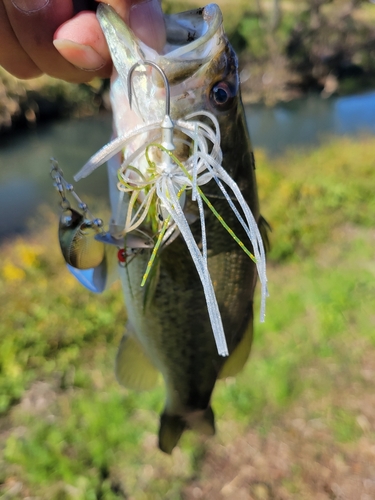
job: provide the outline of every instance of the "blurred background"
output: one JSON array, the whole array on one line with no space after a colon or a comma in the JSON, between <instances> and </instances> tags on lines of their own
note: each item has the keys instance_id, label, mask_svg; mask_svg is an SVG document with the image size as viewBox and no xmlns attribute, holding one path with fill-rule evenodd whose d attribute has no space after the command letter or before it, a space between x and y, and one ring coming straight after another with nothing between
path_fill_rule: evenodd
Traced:
<instances>
[{"instance_id":1,"label":"blurred background","mask_svg":"<svg viewBox=\"0 0 375 500\"><path fill-rule=\"evenodd\" d=\"M120 388L113 376L114 358L126 318L120 286L116 285L99 297L83 289L67 272L57 243L58 200L49 175L49 157L56 156L68 180L111 136L111 115L108 102L108 82L99 80L83 85L72 85L46 77L25 81L16 80L0 68L0 395L0 499L109 499L153 500L234 499L238 500L331 499L370 500L375 498L375 226L375 4L362 0L220 0L227 32L239 56L243 99L255 152L262 213L272 227L268 272L270 296L264 325L255 314L255 339L251 359L238 379L218 383L212 400L217 419L217 436L209 441L188 432L170 458L157 450L156 434L164 397L162 386L150 393L139 394ZM107 186L105 167L75 186L79 194L89 200L93 213L106 214ZM163 1L165 12L178 12L199 6L198 1Z\"/></svg>"}]
</instances>

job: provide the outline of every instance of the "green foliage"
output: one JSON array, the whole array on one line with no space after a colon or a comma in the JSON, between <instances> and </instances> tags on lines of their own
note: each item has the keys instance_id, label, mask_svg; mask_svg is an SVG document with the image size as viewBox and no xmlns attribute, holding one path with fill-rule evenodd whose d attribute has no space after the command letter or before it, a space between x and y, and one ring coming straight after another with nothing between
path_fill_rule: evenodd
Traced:
<instances>
[{"instance_id":1,"label":"green foliage","mask_svg":"<svg viewBox=\"0 0 375 500\"><path fill-rule=\"evenodd\" d=\"M330 423L336 439L340 442L349 443L360 438L362 434L362 431L354 415L350 412L346 411L341 408L334 408L332 414L332 419Z\"/></svg>"},{"instance_id":2,"label":"green foliage","mask_svg":"<svg viewBox=\"0 0 375 500\"><path fill-rule=\"evenodd\" d=\"M233 35L233 42L236 49L240 52L246 51L251 54L254 59L259 60L263 59L269 55L269 47L267 41L267 32L258 15L251 13L245 13L243 17L240 21Z\"/></svg>"},{"instance_id":3,"label":"green foliage","mask_svg":"<svg viewBox=\"0 0 375 500\"><path fill-rule=\"evenodd\" d=\"M0 278L0 313L3 319L0 326L1 349L0 354L0 412L5 411L13 401L18 399L27 385L35 378L46 376L53 372L59 372L63 383L66 373L81 362L82 350L88 345L99 345L120 335L117 324L125 321L123 306L118 287L99 297L85 293L76 286L74 280L64 268L61 257L57 253L57 238L48 231L41 231L32 239L27 241L20 239L11 242L4 249L6 256L3 261ZM44 241L51 241L49 245L40 245Z\"/></svg>"},{"instance_id":4,"label":"green foliage","mask_svg":"<svg viewBox=\"0 0 375 500\"><path fill-rule=\"evenodd\" d=\"M285 158L270 165L270 161L258 155L258 179L261 196L261 204L264 215L273 229L273 243L270 258L278 261L295 257L303 258L316 252L316 248L331 237L336 226L349 223L365 227L372 227L375 215L375 201L372 188L375 181L374 161L371 149L366 147L368 140L359 140L354 143L348 139L337 139L313 151L308 155L302 152L292 152ZM285 209L280 211L280 204Z\"/></svg>"},{"instance_id":5,"label":"green foliage","mask_svg":"<svg viewBox=\"0 0 375 500\"><path fill-rule=\"evenodd\" d=\"M358 140L337 139L310 153L291 153L273 164L259 153L257 170L263 213L273 227L272 240L273 248L268 268L270 294L265 324L258 323L259 306L255 305L255 337L252 358L238 379L218 383L213 399L213 405L217 418L218 436L207 441L192 433L187 433L171 458L158 451L156 441L159 414L163 406L164 393L162 386L149 393L139 394L120 388L113 377L113 361L125 320L121 292L118 286L98 296L85 291L68 273L59 254L55 237L56 220L44 218L44 226L31 236L13 240L1 246L0 273L0 390L3 415L0 425L0 494L6 495L16 478L23 484L16 499L28 496L51 500L71 500L133 498L137 500L180 499L185 485L201 474L206 451L231 446L249 425L261 435L265 435L295 402L313 401L314 414L309 418L321 420L338 443L357 443L363 436L356 409L347 399L348 387L355 382L357 391L361 390L360 372L364 356L375 349L374 326L375 299L373 234L374 206L370 191L374 184L373 139ZM299 491L300 472L296 464L293 481L285 484L289 491Z\"/></svg>"}]
</instances>

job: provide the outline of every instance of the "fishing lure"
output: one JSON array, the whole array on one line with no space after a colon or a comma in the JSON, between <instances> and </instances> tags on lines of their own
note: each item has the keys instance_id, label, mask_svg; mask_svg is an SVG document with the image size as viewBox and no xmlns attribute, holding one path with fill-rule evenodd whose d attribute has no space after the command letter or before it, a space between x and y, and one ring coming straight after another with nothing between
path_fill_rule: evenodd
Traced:
<instances>
[{"instance_id":1,"label":"fishing lure","mask_svg":"<svg viewBox=\"0 0 375 500\"><path fill-rule=\"evenodd\" d=\"M59 222L59 242L61 250L67 264L79 269L89 269L100 265L104 257L104 244L94 237L103 233L103 220L93 217L88 207L75 192L73 186L66 181L57 161L52 157L50 174L54 182L54 184L61 197L61 204L62 211ZM82 213L72 207L67 197L68 192L75 200Z\"/></svg>"}]
</instances>

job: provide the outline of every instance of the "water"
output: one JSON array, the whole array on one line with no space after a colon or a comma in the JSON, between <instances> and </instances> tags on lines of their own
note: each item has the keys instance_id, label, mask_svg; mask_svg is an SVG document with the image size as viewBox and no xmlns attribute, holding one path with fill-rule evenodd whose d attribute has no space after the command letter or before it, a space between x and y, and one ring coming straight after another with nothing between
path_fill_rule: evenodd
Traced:
<instances>
[{"instance_id":1,"label":"water","mask_svg":"<svg viewBox=\"0 0 375 500\"><path fill-rule=\"evenodd\" d=\"M0 138L0 228L0 238L25 230L28 220L42 203L58 214L58 196L52 186L52 181L49 176L49 158L53 156L58 159L67 180L72 181L73 176L94 152L107 142L111 134L111 118L108 114L97 117L80 120L74 120L51 123L21 135ZM271 155L278 155L293 147L313 147L333 135L355 135L364 132L375 134L375 92L361 95L323 100L315 96L269 108L259 105L247 106L246 113L254 148L263 148ZM81 196L88 194L105 198L108 190L105 167L101 167L89 177L76 184L77 191Z\"/></svg>"},{"instance_id":2,"label":"water","mask_svg":"<svg viewBox=\"0 0 375 500\"><path fill-rule=\"evenodd\" d=\"M291 148L313 147L335 135L347 135L354 136L363 133L375 133L375 91L367 94L327 99L322 99L317 96L312 96L306 99L293 101L289 103L283 103L271 108L266 108L260 105L254 105L247 107L247 118L252 139L255 148L264 148L269 155L278 155Z\"/></svg>"},{"instance_id":3,"label":"water","mask_svg":"<svg viewBox=\"0 0 375 500\"><path fill-rule=\"evenodd\" d=\"M43 125L22 135L0 138L0 212L2 216L0 220L0 239L9 234L25 231L29 219L36 211L39 205L44 204L52 210L58 213L59 194L53 189L53 182L49 174L51 157L57 158L67 180L73 183L73 176L89 158L96 151L109 140L111 133L111 116L108 114L97 117L85 119L64 121ZM105 197L108 191L108 186L105 166L86 179L76 184L78 194Z\"/></svg>"}]
</instances>

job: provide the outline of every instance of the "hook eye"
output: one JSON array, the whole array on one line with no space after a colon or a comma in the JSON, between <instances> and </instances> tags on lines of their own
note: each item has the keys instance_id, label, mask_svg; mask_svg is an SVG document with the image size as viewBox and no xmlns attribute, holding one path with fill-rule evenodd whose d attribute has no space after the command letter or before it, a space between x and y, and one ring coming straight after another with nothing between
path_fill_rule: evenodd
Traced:
<instances>
[{"instance_id":1,"label":"hook eye","mask_svg":"<svg viewBox=\"0 0 375 500\"><path fill-rule=\"evenodd\" d=\"M127 81L128 87L128 96L130 108L131 108L132 99L133 95L132 82L132 77L135 70L140 66L144 66L148 65L151 66L159 72L163 79L166 92L165 105L165 115L168 116L170 115L170 87L168 79L161 67L152 61L144 60L145 61L140 61L136 63L130 68Z\"/></svg>"}]
</instances>

